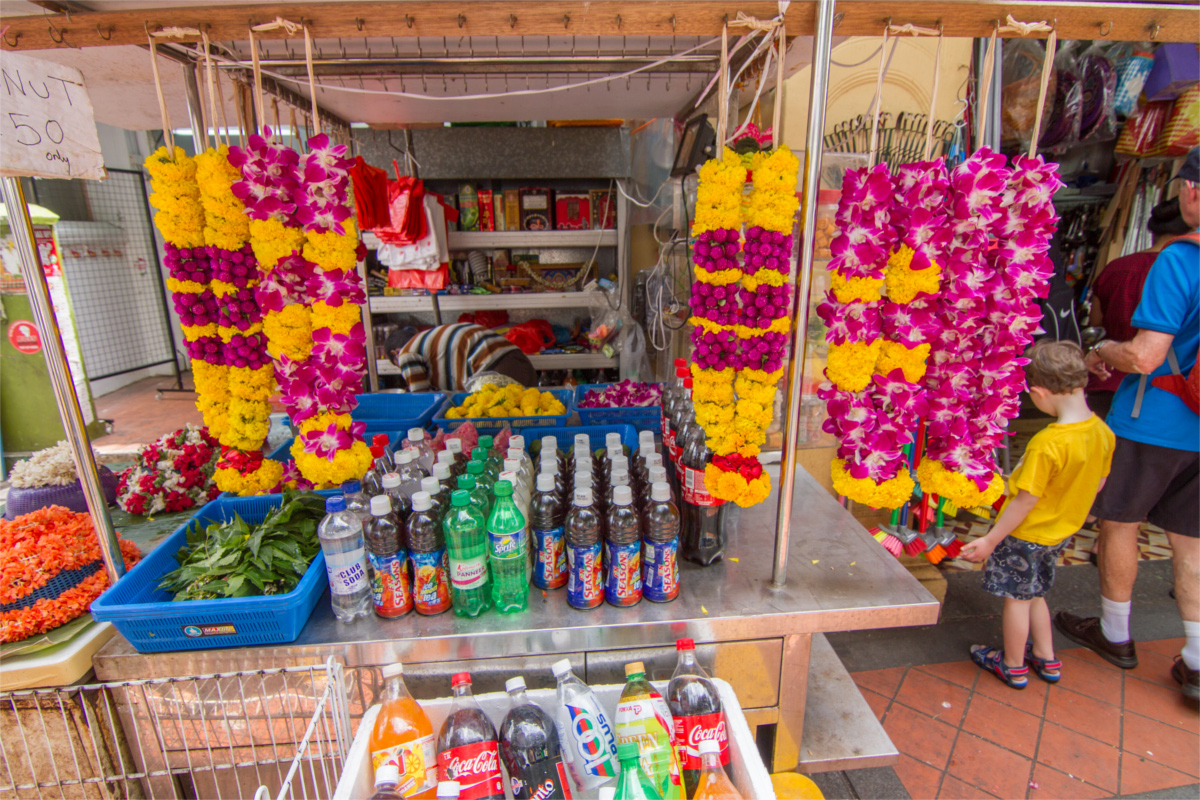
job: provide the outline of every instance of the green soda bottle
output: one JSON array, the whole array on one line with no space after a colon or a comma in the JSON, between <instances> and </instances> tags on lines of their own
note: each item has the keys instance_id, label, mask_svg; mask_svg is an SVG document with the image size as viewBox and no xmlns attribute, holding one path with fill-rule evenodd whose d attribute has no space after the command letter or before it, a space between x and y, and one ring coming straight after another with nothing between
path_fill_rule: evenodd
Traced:
<instances>
[{"instance_id":1,"label":"green soda bottle","mask_svg":"<svg viewBox=\"0 0 1200 800\"><path fill-rule=\"evenodd\" d=\"M486 462L487 471L495 476L499 474L502 469L503 455L495 451L493 437L489 435L480 436L478 445L480 449L484 450Z\"/></svg>"},{"instance_id":2,"label":"green soda bottle","mask_svg":"<svg viewBox=\"0 0 1200 800\"><path fill-rule=\"evenodd\" d=\"M457 488L468 492L471 506L478 513L481 518L486 520L490 509L486 490L476 484L475 475L465 474L458 477L457 482Z\"/></svg>"},{"instance_id":3,"label":"green soda bottle","mask_svg":"<svg viewBox=\"0 0 1200 800\"><path fill-rule=\"evenodd\" d=\"M488 541L484 518L472 505L469 492L459 489L451 494L451 507L443 521L444 536L449 555L452 602L456 615L474 617L484 612L490 606L491 590L488 563Z\"/></svg>"},{"instance_id":4,"label":"green soda bottle","mask_svg":"<svg viewBox=\"0 0 1200 800\"><path fill-rule=\"evenodd\" d=\"M674 724L667 702L646 678L643 662L631 662L625 668L627 683L618 701L615 717L615 725L618 744L629 743L638 746L641 767L652 780L665 800L680 800L683 796L681 774L677 757L674 735Z\"/></svg>"},{"instance_id":5,"label":"green soda bottle","mask_svg":"<svg viewBox=\"0 0 1200 800\"><path fill-rule=\"evenodd\" d=\"M527 608L529 589L529 566L528 562L525 519L512 498L513 486L507 481L498 481L494 486L495 502L487 522L487 532L489 547L489 563L492 579L492 603L502 613L523 611Z\"/></svg>"},{"instance_id":6,"label":"green soda bottle","mask_svg":"<svg viewBox=\"0 0 1200 800\"><path fill-rule=\"evenodd\" d=\"M482 488L484 492L484 498L486 502L484 516L487 517L491 507L491 491L496 479L495 477L488 474L486 468L485 461L473 459L468 465L467 474L474 477L477 486Z\"/></svg>"},{"instance_id":7,"label":"green soda bottle","mask_svg":"<svg viewBox=\"0 0 1200 800\"><path fill-rule=\"evenodd\" d=\"M620 774L616 785L615 800L663 800L654 782L646 773L641 765L638 745L634 743L618 744L617 750L620 763Z\"/></svg>"}]
</instances>

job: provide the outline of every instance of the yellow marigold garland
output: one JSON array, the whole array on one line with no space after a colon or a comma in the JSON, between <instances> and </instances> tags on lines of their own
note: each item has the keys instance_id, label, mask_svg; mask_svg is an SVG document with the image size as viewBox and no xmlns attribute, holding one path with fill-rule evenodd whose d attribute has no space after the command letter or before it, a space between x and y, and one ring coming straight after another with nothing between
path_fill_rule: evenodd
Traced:
<instances>
[{"instance_id":1,"label":"yellow marigold garland","mask_svg":"<svg viewBox=\"0 0 1200 800\"><path fill-rule=\"evenodd\" d=\"M903 343L889 340L880 340L882 344L875 368L875 373L887 376L896 369L902 369L906 381L917 383L924 377L926 370L926 362L932 346L927 343L910 348Z\"/></svg>"},{"instance_id":2,"label":"yellow marigold garland","mask_svg":"<svg viewBox=\"0 0 1200 800\"><path fill-rule=\"evenodd\" d=\"M870 478L855 479L847 470L844 459L835 459L831 464L831 473L833 489L839 494L873 508L895 509L911 498L915 485L908 469L901 469L893 478L877 484Z\"/></svg>"},{"instance_id":3,"label":"yellow marigold garland","mask_svg":"<svg viewBox=\"0 0 1200 800\"><path fill-rule=\"evenodd\" d=\"M960 473L947 470L941 462L930 458L924 458L916 470L923 491L946 498L961 508L972 508L978 506L990 506L1004 494L1004 481L999 474L993 473L985 490L980 491L975 481Z\"/></svg>"},{"instance_id":4,"label":"yellow marigold garland","mask_svg":"<svg viewBox=\"0 0 1200 800\"><path fill-rule=\"evenodd\" d=\"M835 270L830 273L831 288L839 303L848 304L855 301L871 302L880 301L884 280L866 277L858 277L846 278L841 271Z\"/></svg>"},{"instance_id":5,"label":"yellow marigold garland","mask_svg":"<svg viewBox=\"0 0 1200 800\"><path fill-rule=\"evenodd\" d=\"M877 339L872 342L847 343L840 345L829 345L826 366L826 376L839 389L856 392L864 390L871 382L882 347L883 339Z\"/></svg>"},{"instance_id":6,"label":"yellow marigold garland","mask_svg":"<svg viewBox=\"0 0 1200 800\"><path fill-rule=\"evenodd\" d=\"M890 256L885 271L885 280L889 299L900 304L910 304L920 293L936 294L940 289L941 267L935 262L925 269L915 270L910 267L915 252L906 245L901 245L899 249ZM839 295L840 302L849 302L843 299Z\"/></svg>"}]
</instances>

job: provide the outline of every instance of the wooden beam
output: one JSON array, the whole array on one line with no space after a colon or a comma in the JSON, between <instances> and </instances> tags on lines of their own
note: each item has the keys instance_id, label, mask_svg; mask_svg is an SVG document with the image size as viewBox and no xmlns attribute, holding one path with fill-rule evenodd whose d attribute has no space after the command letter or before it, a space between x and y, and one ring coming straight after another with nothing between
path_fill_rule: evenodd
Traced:
<instances>
[{"instance_id":1,"label":"wooden beam","mask_svg":"<svg viewBox=\"0 0 1200 800\"><path fill-rule=\"evenodd\" d=\"M155 31L167 27L206 28L212 41L245 40L248 26L269 22L278 17L308 24L314 38L531 35L718 36L724 19L734 19L739 11L764 20L777 14L776 2L724 2L720 0L570 0L556 3L467 0L452 3L426 0L422 2L329 2L209 6L187 4L160 9L6 17L1 20L6 29L0 48L18 50L146 44L146 30ZM1200 7L1195 3L1158 4L1127 2L1090 3L1076 2L1014 3L999 0L922 2L911 0L842 0L838 5L837 35L880 35L885 21L931 25L941 21L948 37L979 37L990 35L994 23L1010 14L1020 21L1057 21L1059 39L1197 41L1200 26ZM787 13L787 35L812 35L815 18L815 0L794 0ZM285 38L281 31L260 33L263 38ZM196 36L171 41L196 41Z\"/></svg>"}]
</instances>

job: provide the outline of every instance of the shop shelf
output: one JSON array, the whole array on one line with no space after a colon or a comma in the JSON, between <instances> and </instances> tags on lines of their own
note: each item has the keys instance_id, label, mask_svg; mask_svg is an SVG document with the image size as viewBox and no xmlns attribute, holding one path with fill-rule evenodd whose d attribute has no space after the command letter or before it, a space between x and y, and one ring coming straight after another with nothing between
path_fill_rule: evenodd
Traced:
<instances>
[{"instance_id":1,"label":"shop shelf","mask_svg":"<svg viewBox=\"0 0 1200 800\"><path fill-rule=\"evenodd\" d=\"M566 409L566 413L559 415L549 415L522 417L474 418L464 419L447 418L445 414L450 408L460 405L469 394L465 392L454 393L445 401L432 421L438 428L448 432L455 430L460 424L470 421L481 433L489 433L502 430L505 424L514 429L548 427L560 428L566 425L573 408L573 398L571 389L548 390L559 399Z\"/></svg>"},{"instance_id":2,"label":"shop shelf","mask_svg":"<svg viewBox=\"0 0 1200 800\"><path fill-rule=\"evenodd\" d=\"M611 408L580 408L579 404L584 398L588 390L602 390L606 384L581 384L575 388L575 406L582 423L586 425L595 424L624 423L632 425L639 431L645 430L660 431L662 408L660 404L646 407Z\"/></svg>"},{"instance_id":3,"label":"shop shelf","mask_svg":"<svg viewBox=\"0 0 1200 800\"><path fill-rule=\"evenodd\" d=\"M599 230L585 229L586 230L524 231L451 231L448 236L448 246L450 250L491 249L517 249L543 247L580 247L595 248L598 241L600 246L616 246L618 242L618 233L616 229Z\"/></svg>"}]
</instances>

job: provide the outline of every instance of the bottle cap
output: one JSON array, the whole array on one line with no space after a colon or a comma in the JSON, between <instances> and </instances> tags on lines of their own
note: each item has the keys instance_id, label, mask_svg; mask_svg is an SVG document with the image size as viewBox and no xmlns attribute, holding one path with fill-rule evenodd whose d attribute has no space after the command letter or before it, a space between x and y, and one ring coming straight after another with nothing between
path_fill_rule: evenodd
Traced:
<instances>
[{"instance_id":1,"label":"bottle cap","mask_svg":"<svg viewBox=\"0 0 1200 800\"><path fill-rule=\"evenodd\" d=\"M506 453L506 459L512 459L521 460L524 453L523 449L510 446Z\"/></svg>"},{"instance_id":2,"label":"bottle cap","mask_svg":"<svg viewBox=\"0 0 1200 800\"><path fill-rule=\"evenodd\" d=\"M382 457L384 453L384 445L376 443L373 443L369 448L373 458L378 459Z\"/></svg>"},{"instance_id":3,"label":"bottle cap","mask_svg":"<svg viewBox=\"0 0 1200 800\"><path fill-rule=\"evenodd\" d=\"M469 475L474 476L481 475L484 471L484 466L482 462L477 461L473 461L467 465L467 471Z\"/></svg>"},{"instance_id":4,"label":"bottle cap","mask_svg":"<svg viewBox=\"0 0 1200 800\"><path fill-rule=\"evenodd\" d=\"M622 446L621 434L618 432L608 432L605 438L606 447L621 450Z\"/></svg>"},{"instance_id":5,"label":"bottle cap","mask_svg":"<svg viewBox=\"0 0 1200 800\"><path fill-rule=\"evenodd\" d=\"M694 640L690 638L682 638L677 640L676 646L678 651L693 651L695 648Z\"/></svg>"},{"instance_id":6,"label":"bottle cap","mask_svg":"<svg viewBox=\"0 0 1200 800\"><path fill-rule=\"evenodd\" d=\"M469 685L472 683L470 673L466 672L453 674L451 683L452 688L461 684L465 684Z\"/></svg>"},{"instance_id":7,"label":"bottle cap","mask_svg":"<svg viewBox=\"0 0 1200 800\"><path fill-rule=\"evenodd\" d=\"M701 756L708 754L715 755L719 755L721 749L718 742L711 740L703 740L699 743L698 750Z\"/></svg>"},{"instance_id":8,"label":"bottle cap","mask_svg":"<svg viewBox=\"0 0 1200 800\"><path fill-rule=\"evenodd\" d=\"M515 491L519 479L516 471L504 470L497 477L497 484L504 482L508 483L512 488L512 492L515 496Z\"/></svg>"},{"instance_id":9,"label":"bottle cap","mask_svg":"<svg viewBox=\"0 0 1200 800\"><path fill-rule=\"evenodd\" d=\"M594 485L593 475L589 472L577 472L574 477L574 488L584 488L591 489Z\"/></svg>"},{"instance_id":10,"label":"bottle cap","mask_svg":"<svg viewBox=\"0 0 1200 800\"><path fill-rule=\"evenodd\" d=\"M544 459L540 462L539 469L540 473L546 474L557 475L559 471L559 468L556 460L552 458Z\"/></svg>"},{"instance_id":11,"label":"bottle cap","mask_svg":"<svg viewBox=\"0 0 1200 800\"><path fill-rule=\"evenodd\" d=\"M644 663L640 661L632 662L625 665L625 673L626 677L636 674L645 674L645 670Z\"/></svg>"},{"instance_id":12,"label":"bottle cap","mask_svg":"<svg viewBox=\"0 0 1200 800\"><path fill-rule=\"evenodd\" d=\"M397 764L393 763L383 763L375 770L375 786L377 789L384 788L393 788L399 784L399 768Z\"/></svg>"},{"instance_id":13,"label":"bottle cap","mask_svg":"<svg viewBox=\"0 0 1200 800\"><path fill-rule=\"evenodd\" d=\"M661 453L649 453L644 459L644 465L647 470L657 467L661 467L663 465Z\"/></svg>"},{"instance_id":14,"label":"bottle cap","mask_svg":"<svg viewBox=\"0 0 1200 800\"><path fill-rule=\"evenodd\" d=\"M478 446L486 451L492 449L494 440L492 436L488 435L479 436L478 442Z\"/></svg>"},{"instance_id":15,"label":"bottle cap","mask_svg":"<svg viewBox=\"0 0 1200 800\"><path fill-rule=\"evenodd\" d=\"M381 484L384 489L398 488L401 484L400 476L396 473L392 472L388 472L383 475Z\"/></svg>"},{"instance_id":16,"label":"bottle cap","mask_svg":"<svg viewBox=\"0 0 1200 800\"><path fill-rule=\"evenodd\" d=\"M400 466L410 464L413 460L413 455L408 449L404 449L395 454L395 462L397 466Z\"/></svg>"},{"instance_id":17,"label":"bottle cap","mask_svg":"<svg viewBox=\"0 0 1200 800\"><path fill-rule=\"evenodd\" d=\"M415 442L422 441L425 437L425 432L423 428L417 427L408 429L407 435L408 441Z\"/></svg>"},{"instance_id":18,"label":"bottle cap","mask_svg":"<svg viewBox=\"0 0 1200 800\"><path fill-rule=\"evenodd\" d=\"M461 789L461 784L457 781L448 780L446 781L440 781L437 786L436 795L437 798L444 798L448 800L456 800L460 797Z\"/></svg>"},{"instance_id":19,"label":"bottle cap","mask_svg":"<svg viewBox=\"0 0 1200 800\"><path fill-rule=\"evenodd\" d=\"M510 437L509 444L510 449L518 449L524 452L525 446L525 436L517 434Z\"/></svg>"},{"instance_id":20,"label":"bottle cap","mask_svg":"<svg viewBox=\"0 0 1200 800\"><path fill-rule=\"evenodd\" d=\"M523 677L517 676L506 680L505 689L508 692L512 692L517 690L526 688L526 683Z\"/></svg>"},{"instance_id":21,"label":"bottle cap","mask_svg":"<svg viewBox=\"0 0 1200 800\"><path fill-rule=\"evenodd\" d=\"M436 458L437 458L437 463L443 463L452 464L455 459L455 454L448 449L438 451Z\"/></svg>"},{"instance_id":22,"label":"bottle cap","mask_svg":"<svg viewBox=\"0 0 1200 800\"><path fill-rule=\"evenodd\" d=\"M421 489L431 495L438 493L440 490L440 483L437 477L428 476L421 479Z\"/></svg>"},{"instance_id":23,"label":"bottle cap","mask_svg":"<svg viewBox=\"0 0 1200 800\"><path fill-rule=\"evenodd\" d=\"M375 434L372 438L372 444L379 445L384 445L385 447L390 443L388 434Z\"/></svg>"},{"instance_id":24,"label":"bottle cap","mask_svg":"<svg viewBox=\"0 0 1200 800\"><path fill-rule=\"evenodd\" d=\"M465 488L461 488L451 493L451 504L455 507L464 507L470 504L470 499L469 493ZM465 476L459 479L461 485ZM471 480L467 476L465 480Z\"/></svg>"},{"instance_id":25,"label":"bottle cap","mask_svg":"<svg viewBox=\"0 0 1200 800\"><path fill-rule=\"evenodd\" d=\"M548 452L552 453L556 451L558 446L556 435L544 435L541 440L542 448L542 452Z\"/></svg>"},{"instance_id":26,"label":"bottle cap","mask_svg":"<svg viewBox=\"0 0 1200 800\"><path fill-rule=\"evenodd\" d=\"M472 451L472 460L485 461L487 457L487 448L485 448L480 445L475 447Z\"/></svg>"},{"instance_id":27,"label":"bottle cap","mask_svg":"<svg viewBox=\"0 0 1200 800\"><path fill-rule=\"evenodd\" d=\"M619 445L615 447L610 446L606 447L606 458L612 460L618 457L624 455Z\"/></svg>"},{"instance_id":28,"label":"bottle cap","mask_svg":"<svg viewBox=\"0 0 1200 800\"><path fill-rule=\"evenodd\" d=\"M457 481L457 486L459 490L464 490L468 491L476 487L475 476L468 474L458 476Z\"/></svg>"},{"instance_id":29,"label":"bottle cap","mask_svg":"<svg viewBox=\"0 0 1200 800\"><path fill-rule=\"evenodd\" d=\"M410 446L405 446L403 450L410 453L414 461L419 458L419 454L418 450L414 447Z\"/></svg>"},{"instance_id":30,"label":"bottle cap","mask_svg":"<svg viewBox=\"0 0 1200 800\"><path fill-rule=\"evenodd\" d=\"M633 497L631 488L626 485L617 485L613 490L613 504L620 506L628 506L632 504Z\"/></svg>"},{"instance_id":31,"label":"bottle cap","mask_svg":"<svg viewBox=\"0 0 1200 800\"><path fill-rule=\"evenodd\" d=\"M386 515L391 512L391 498L385 494L381 494L371 498L370 503L370 510L372 515L377 517Z\"/></svg>"},{"instance_id":32,"label":"bottle cap","mask_svg":"<svg viewBox=\"0 0 1200 800\"><path fill-rule=\"evenodd\" d=\"M592 505L593 500L591 488L583 487L578 487L574 490L573 499L574 506L584 507Z\"/></svg>"},{"instance_id":33,"label":"bottle cap","mask_svg":"<svg viewBox=\"0 0 1200 800\"><path fill-rule=\"evenodd\" d=\"M628 458L622 454L612 458L612 465L611 469L614 471L621 469L627 472L629 469L629 463Z\"/></svg>"},{"instance_id":34,"label":"bottle cap","mask_svg":"<svg viewBox=\"0 0 1200 800\"><path fill-rule=\"evenodd\" d=\"M555 490L555 480L553 475L546 473L538 474L536 487L538 491L543 492Z\"/></svg>"},{"instance_id":35,"label":"bottle cap","mask_svg":"<svg viewBox=\"0 0 1200 800\"><path fill-rule=\"evenodd\" d=\"M629 475L627 471L623 469L613 469L609 480L612 487L623 486L629 486Z\"/></svg>"},{"instance_id":36,"label":"bottle cap","mask_svg":"<svg viewBox=\"0 0 1200 800\"><path fill-rule=\"evenodd\" d=\"M346 507L344 498L339 496L327 498L325 502L325 509L327 514L337 513L346 510Z\"/></svg>"},{"instance_id":37,"label":"bottle cap","mask_svg":"<svg viewBox=\"0 0 1200 800\"><path fill-rule=\"evenodd\" d=\"M455 454L460 454L462 451L462 444L460 439L456 438L446 438L445 443L446 449Z\"/></svg>"},{"instance_id":38,"label":"bottle cap","mask_svg":"<svg viewBox=\"0 0 1200 800\"><path fill-rule=\"evenodd\" d=\"M382 675L385 679L402 675L403 673L403 667L402 663L395 663L383 667L381 671Z\"/></svg>"},{"instance_id":39,"label":"bottle cap","mask_svg":"<svg viewBox=\"0 0 1200 800\"><path fill-rule=\"evenodd\" d=\"M653 447L654 441L654 435L653 431L647 430L639 431L639 448L646 446Z\"/></svg>"},{"instance_id":40,"label":"bottle cap","mask_svg":"<svg viewBox=\"0 0 1200 800\"><path fill-rule=\"evenodd\" d=\"M440 482L449 480L451 476L451 473L449 464L445 462L439 462L433 466L433 472L432 477Z\"/></svg>"},{"instance_id":41,"label":"bottle cap","mask_svg":"<svg viewBox=\"0 0 1200 800\"><path fill-rule=\"evenodd\" d=\"M577 433L574 438L574 443L577 448L581 446L590 449L590 438L588 434L584 433Z\"/></svg>"},{"instance_id":42,"label":"bottle cap","mask_svg":"<svg viewBox=\"0 0 1200 800\"><path fill-rule=\"evenodd\" d=\"M617 748L618 758L621 762L625 762L636 761L639 757L639 745L635 742L620 743Z\"/></svg>"},{"instance_id":43,"label":"bottle cap","mask_svg":"<svg viewBox=\"0 0 1200 800\"><path fill-rule=\"evenodd\" d=\"M669 502L671 499L671 493L669 484L664 481L655 481L651 487L651 500L658 502Z\"/></svg>"},{"instance_id":44,"label":"bottle cap","mask_svg":"<svg viewBox=\"0 0 1200 800\"><path fill-rule=\"evenodd\" d=\"M512 458L508 458L503 461L503 470L515 473L519 472L521 464L519 459Z\"/></svg>"},{"instance_id":45,"label":"bottle cap","mask_svg":"<svg viewBox=\"0 0 1200 800\"><path fill-rule=\"evenodd\" d=\"M557 678L571 672L571 665L569 659L562 659L551 665L552 674Z\"/></svg>"},{"instance_id":46,"label":"bottle cap","mask_svg":"<svg viewBox=\"0 0 1200 800\"><path fill-rule=\"evenodd\" d=\"M583 472L589 474L593 474L594 470L594 464L589 456L576 460L575 465L576 473Z\"/></svg>"},{"instance_id":47,"label":"bottle cap","mask_svg":"<svg viewBox=\"0 0 1200 800\"><path fill-rule=\"evenodd\" d=\"M660 465L652 467L648 470L650 483L667 482L667 472L665 467Z\"/></svg>"},{"instance_id":48,"label":"bottle cap","mask_svg":"<svg viewBox=\"0 0 1200 800\"><path fill-rule=\"evenodd\" d=\"M425 491L417 491L412 496L412 508L414 512L425 511L432 508L432 498L429 492Z\"/></svg>"},{"instance_id":49,"label":"bottle cap","mask_svg":"<svg viewBox=\"0 0 1200 800\"><path fill-rule=\"evenodd\" d=\"M509 482L505 475L509 475L512 473L503 473L500 478L494 485L493 490L496 497L511 497L513 490L513 484Z\"/></svg>"},{"instance_id":50,"label":"bottle cap","mask_svg":"<svg viewBox=\"0 0 1200 800\"><path fill-rule=\"evenodd\" d=\"M353 480L348 480L342 483L341 488L343 496L361 492L361 482L358 480Z\"/></svg>"}]
</instances>

